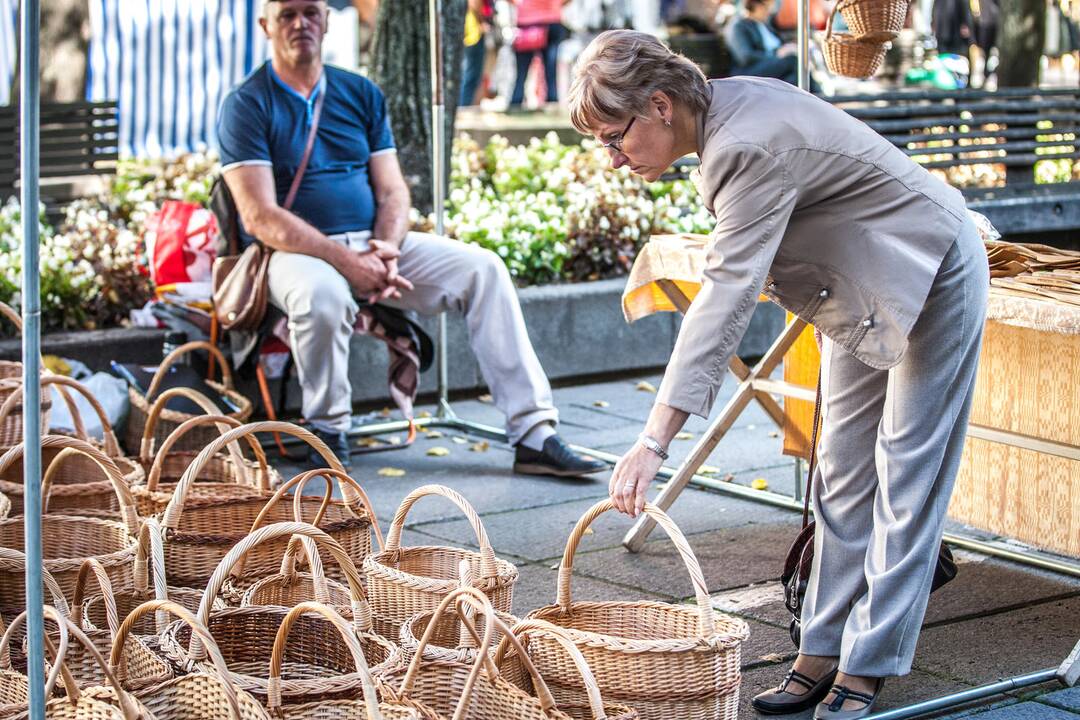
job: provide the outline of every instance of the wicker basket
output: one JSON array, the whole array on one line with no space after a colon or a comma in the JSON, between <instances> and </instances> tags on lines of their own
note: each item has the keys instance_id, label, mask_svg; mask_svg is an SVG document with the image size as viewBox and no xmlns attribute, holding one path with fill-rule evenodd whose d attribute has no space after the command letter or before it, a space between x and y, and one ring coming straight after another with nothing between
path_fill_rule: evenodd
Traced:
<instances>
[{"instance_id":1,"label":"wicker basket","mask_svg":"<svg viewBox=\"0 0 1080 720\"><path fill-rule=\"evenodd\" d=\"M6 519L10 514L12 505L10 500L4 493L0 492L0 520Z\"/></svg>"},{"instance_id":2,"label":"wicker basket","mask_svg":"<svg viewBox=\"0 0 1080 720\"><path fill-rule=\"evenodd\" d=\"M141 516L156 515L164 512L184 472L198 454L194 451L175 449L188 433L207 426L215 426L219 434L242 425L231 417L218 415L209 400L197 392L184 388L172 388L161 394L152 407L145 428L138 461L147 472L146 486L132 487ZM281 477L277 470L268 466L264 451L254 437L248 436L247 441L255 456L255 462L245 459L238 443L234 442L206 462L191 488L192 498L219 500L268 498L272 493L272 487L281 483ZM168 400L177 396L183 396L206 407L209 414L193 417L183 422L158 446L153 435L161 411Z\"/></svg>"},{"instance_id":3,"label":"wicker basket","mask_svg":"<svg viewBox=\"0 0 1080 720\"><path fill-rule=\"evenodd\" d=\"M850 34L833 32L833 23L838 8L834 9L828 20L823 48L827 67L833 74L859 78L869 78L877 71L887 51L891 46L890 40L895 38L895 34L877 34L863 38Z\"/></svg>"},{"instance_id":4,"label":"wicker basket","mask_svg":"<svg viewBox=\"0 0 1080 720\"><path fill-rule=\"evenodd\" d=\"M53 607L45 605L43 609L45 618L57 624L60 643L55 649L56 655L46 683L44 695L47 699L44 714L45 720L153 720L152 716L124 689L109 668L106 660L89 639L78 627ZM84 693L69 671L66 663L69 651L69 638L74 638L77 644L98 664L102 676L106 678L107 688L95 687ZM7 647L13 632L26 623L25 611L12 622L0 643L0 647ZM62 679L65 690L64 697L54 697L53 693L58 677ZM23 708L17 717L25 717ZM46 638L47 649L53 644Z\"/></svg>"},{"instance_id":5,"label":"wicker basket","mask_svg":"<svg viewBox=\"0 0 1080 720\"><path fill-rule=\"evenodd\" d=\"M252 413L252 404L250 400L235 390L231 372L224 356L216 347L207 342L197 341L184 344L167 355L157 369L145 396L129 387L130 412L127 421L125 440L128 451L133 454L139 451L145 426L151 412L152 400L157 394L165 375L175 362L187 354L196 350L204 350L212 354L222 370L222 382L207 380L207 385L228 398L239 409L227 415L241 422L246 422ZM155 427L155 439L159 446L182 423L193 415L164 408ZM215 439L218 434L213 428L204 428L202 432L190 433L176 449L197 451Z\"/></svg>"},{"instance_id":6,"label":"wicker basket","mask_svg":"<svg viewBox=\"0 0 1080 720\"><path fill-rule=\"evenodd\" d=\"M750 634L746 623L713 611L705 582L695 555L680 530L662 510L649 503L644 509L668 534L682 558L694 585L697 607L649 601L625 602L572 602L570 587L574 556L581 539L596 518L614 507L609 500L602 500L588 510L578 522L569 537L559 571L556 604L533 611L526 617L546 620L561 628L583 653L606 699L633 706L645 720L676 718L687 720L733 720L738 717L740 673L740 645ZM551 685L559 691L582 694L581 673L559 648L541 635L530 642L530 654Z\"/></svg>"},{"instance_id":7,"label":"wicker basket","mask_svg":"<svg viewBox=\"0 0 1080 720\"><path fill-rule=\"evenodd\" d=\"M558 708L576 720L637 720L639 713L627 705L605 704L593 674L580 651L561 629L543 620L526 620L511 626L511 631L528 653L530 637L542 637L558 645L580 674L584 693L562 693L549 687L553 694ZM519 677L528 684L514 683L528 692L535 693L529 674L520 671L520 658L514 653L507 653L511 644L504 638L499 644L494 661L504 678Z\"/></svg>"},{"instance_id":8,"label":"wicker basket","mask_svg":"<svg viewBox=\"0 0 1080 720\"><path fill-rule=\"evenodd\" d=\"M162 530L154 517L144 520L138 536L137 552L134 561L132 574L133 584L129 587L113 588L111 604L103 594L88 598L84 606L78 597L73 599L72 617L81 618L83 625L89 632L108 627L115 629L118 623L118 618L127 616L143 603L152 600L169 600L193 613L197 611L203 593L195 589L168 587L164 569ZM158 648L158 634L166 627L165 616L161 614L153 617L143 617L130 629L152 649ZM152 569L153 585L150 584L148 567ZM213 609L223 608L225 603L217 603Z\"/></svg>"},{"instance_id":9,"label":"wicker basket","mask_svg":"<svg viewBox=\"0 0 1080 720\"><path fill-rule=\"evenodd\" d=\"M27 660L25 652L25 632L16 635L9 646L5 646L0 653L0 669L12 669L21 674L25 674L27 669ZM52 606L65 617L71 617L69 605L58 583L47 570L42 570L43 588L50 599ZM21 569L25 573L25 555L19 551L0 548L0 560L5 560ZM5 613L14 618L25 609L25 598L18 605L5 608L0 615ZM0 636L5 629L0 621ZM0 707L5 703L0 699ZM0 711L0 719L5 716Z\"/></svg>"},{"instance_id":10,"label":"wicker basket","mask_svg":"<svg viewBox=\"0 0 1080 720\"><path fill-rule=\"evenodd\" d=\"M216 567L234 545L246 536L257 523L285 521L294 519L294 509L274 500L225 498L189 500L194 479L199 477L207 463L232 442L262 432L279 432L300 438L317 450L333 469L344 472L344 468L322 441L303 428L285 422L260 422L241 426L218 437L201 451L184 473L163 515L162 524L166 531L165 564L168 576L177 586L204 587ZM318 520L325 531L345 548L351 557L360 559L370 553L371 513L349 497L352 489L346 488L346 500L330 502L325 498L305 497L299 500L304 508L321 508L325 502L327 507ZM277 572L288 542L287 537L259 548L245 559L244 575L252 580ZM229 601L238 602L245 586L241 584L235 597Z\"/></svg>"},{"instance_id":11,"label":"wicker basket","mask_svg":"<svg viewBox=\"0 0 1080 720\"><path fill-rule=\"evenodd\" d=\"M889 40L896 37L903 29L911 0L841 0L835 9L840 13L852 34L859 39L880 39Z\"/></svg>"},{"instance_id":12,"label":"wicker basket","mask_svg":"<svg viewBox=\"0 0 1080 720\"><path fill-rule=\"evenodd\" d=\"M304 537L298 542L294 539L283 557L281 569L277 574L260 578L245 591L241 599L240 606L278 606L290 608L304 602L312 601L340 608L350 608L352 598L349 587L326 577L318 549L310 539ZM297 555L302 549L307 559L309 572L299 572L297 568Z\"/></svg>"},{"instance_id":13,"label":"wicker basket","mask_svg":"<svg viewBox=\"0 0 1080 720\"><path fill-rule=\"evenodd\" d=\"M466 560L475 579L473 586L488 594L496 611L511 612L513 587L519 573L511 563L496 557L480 519L470 504L456 491L440 485L427 485L414 490L402 501L391 524L386 544L382 551L367 558L363 567L373 611L376 632L387 637L398 637L402 623L416 614L435 609L446 595L459 586L459 562ZM414 503L424 496L442 496L454 503L468 519L478 540L479 552L454 547L436 546L400 547L401 534L408 514Z\"/></svg>"},{"instance_id":14,"label":"wicker basket","mask_svg":"<svg viewBox=\"0 0 1080 720\"><path fill-rule=\"evenodd\" d=\"M22 443L23 435L23 406L16 401L10 404L6 402L16 388L21 387L24 371L22 362L0 360L0 450ZM7 318L21 335L22 325L20 316L7 304L0 302L0 315ZM48 430L49 424L50 396L44 392L41 397L41 433L45 434Z\"/></svg>"},{"instance_id":15,"label":"wicker basket","mask_svg":"<svg viewBox=\"0 0 1080 720\"><path fill-rule=\"evenodd\" d=\"M229 679L227 667L218 647L208 630L186 609L174 603L162 600L152 600L135 607L116 632L116 641L111 650L110 667L122 683L127 675L128 666L124 658L123 646L138 625L146 624L152 614L170 613L189 626L199 638L214 668L212 673L197 672L173 679L136 693L136 696L153 715L154 720L189 720L193 718L212 720L227 718L234 720L269 720L269 715L253 696L236 688Z\"/></svg>"},{"instance_id":16,"label":"wicker basket","mask_svg":"<svg viewBox=\"0 0 1080 720\"><path fill-rule=\"evenodd\" d=\"M42 466L45 470L42 480L42 511L50 513L120 519L122 511L116 488L117 482L130 489L129 481L143 477L142 468L126 458L112 458L94 444L66 435L51 434L41 437ZM0 456L0 487L12 500L12 514L21 516L25 497L23 457L26 448L21 444Z\"/></svg>"},{"instance_id":17,"label":"wicker basket","mask_svg":"<svg viewBox=\"0 0 1080 720\"><path fill-rule=\"evenodd\" d=\"M105 569L114 585L129 585L131 581L131 566L136 552L135 541L140 525L133 498L112 462L98 450L87 447L84 452L90 454L111 479L118 501L121 520L84 516L45 514L41 516L41 535L43 547L43 567L54 575L66 598L71 596L83 561L92 557L97 559ZM22 570L0 558L0 608L20 607L24 602L25 586ZM22 550L24 535L24 518L19 516L0 521L0 547ZM22 447L10 450L8 456L22 456ZM44 438L43 443L53 442L54 438ZM61 441L68 442L72 439L64 437Z\"/></svg>"},{"instance_id":18,"label":"wicker basket","mask_svg":"<svg viewBox=\"0 0 1080 720\"><path fill-rule=\"evenodd\" d=\"M425 716L416 705L403 701L379 701L376 686L364 654L364 649L354 634L354 628L328 605L312 602L304 602L290 609L282 621L275 638L270 660L267 707L272 715L293 720L326 720L330 718L354 718L358 720L381 717L387 720L419 720ZM287 673L288 639L301 616L316 614L337 633L350 654L353 665L347 673L331 668L316 683L305 677L293 678Z\"/></svg>"},{"instance_id":19,"label":"wicker basket","mask_svg":"<svg viewBox=\"0 0 1080 720\"><path fill-rule=\"evenodd\" d=\"M325 533L306 523L288 522L260 528L245 538L231 550L215 570L207 586L199 610L199 621L208 628L218 644L229 668L231 678L236 685L263 700L268 694L267 658L272 655L276 634L289 609L281 607L252 606L211 611L211 603L218 596L225 578L242 558L260 545L274 545L295 535L311 538L345 569L351 593L351 615L354 632L377 673L399 662L400 652L395 644L370 632L371 612L355 566L343 548ZM348 692L352 685L338 687L327 677L351 672L354 666L351 654L333 627L321 620L305 617L298 621L298 639L291 643L284 659L286 676L292 679L288 695L300 694L303 689L325 695ZM161 650L178 667L207 667L205 654L186 626L173 622L162 635Z\"/></svg>"},{"instance_id":20,"label":"wicker basket","mask_svg":"<svg viewBox=\"0 0 1080 720\"><path fill-rule=\"evenodd\" d=\"M569 720L569 716L557 709L554 699L529 657L508 628L502 625L486 595L474 587L458 587L443 597L407 668L399 667L384 676L384 697L401 701L411 701L441 720L504 720L511 717L517 720ZM462 606L468 604L476 614L485 617L483 638L476 638L478 647L472 663L429 659L425 649L445 613L456 612L465 626L472 630ZM491 654L491 642L496 627L514 649L521 664L529 674L539 697L529 695L499 675Z\"/></svg>"}]
</instances>

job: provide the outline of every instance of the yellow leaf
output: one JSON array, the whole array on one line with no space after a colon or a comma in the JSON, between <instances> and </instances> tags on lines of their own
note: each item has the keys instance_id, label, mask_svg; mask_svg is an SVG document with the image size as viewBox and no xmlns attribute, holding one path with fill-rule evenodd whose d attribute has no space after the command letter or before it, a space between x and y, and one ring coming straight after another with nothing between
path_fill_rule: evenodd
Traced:
<instances>
[{"instance_id":1,"label":"yellow leaf","mask_svg":"<svg viewBox=\"0 0 1080 720\"><path fill-rule=\"evenodd\" d=\"M451 438L452 442L456 444L463 445L469 443L468 438L457 436Z\"/></svg>"},{"instance_id":2,"label":"yellow leaf","mask_svg":"<svg viewBox=\"0 0 1080 720\"><path fill-rule=\"evenodd\" d=\"M689 440L694 438L694 434L686 431L682 431L677 433L674 437L674 439L679 440Z\"/></svg>"},{"instance_id":3,"label":"yellow leaf","mask_svg":"<svg viewBox=\"0 0 1080 720\"><path fill-rule=\"evenodd\" d=\"M783 655L775 653L770 653L765 655L761 656L761 660L769 662L776 663L784 662L785 658Z\"/></svg>"},{"instance_id":4,"label":"yellow leaf","mask_svg":"<svg viewBox=\"0 0 1080 720\"><path fill-rule=\"evenodd\" d=\"M594 534L594 531L590 526L583 531L584 536L585 535L589 535Z\"/></svg>"},{"instance_id":5,"label":"yellow leaf","mask_svg":"<svg viewBox=\"0 0 1080 720\"><path fill-rule=\"evenodd\" d=\"M656 387L650 383L646 381L642 381L636 384L636 390L652 393L656 394L657 390Z\"/></svg>"},{"instance_id":6,"label":"yellow leaf","mask_svg":"<svg viewBox=\"0 0 1080 720\"><path fill-rule=\"evenodd\" d=\"M385 407L380 411L380 415L383 417L390 417L391 413L391 409L389 407Z\"/></svg>"},{"instance_id":7,"label":"yellow leaf","mask_svg":"<svg viewBox=\"0 0 1080 720\"><path fill-rule=\"evenodd\" d=\"M768 487L768 483L766 479L758 477L754 479L751 483L751 487L756 490L766 490Z\"/></svg>"},{"instance_id":8,"label":"yellow leaf","mask_svg":"<svg viewBox=\"0 0 1080 720\"><path fill-rule=\"evenodd\" d=\"M424 434L429 439L435 439L443 437L442 433L438 431L429 431Z\"/></svg>"},{"instance_id":9,"label":"yellow leaf","mask_svg":"<svg viewBox=\"0 0 1080 720\"><path fill-rule=\"evenodd\" d=\"M382 445L384 443L382 441L376 438L372 437L363 437L358 440L356 444L360 447L374 447Z\"/></svg>"},{"instance_id":10,"label":"yellow leaf","mask_svg":"<svg viewBox=\"0 0 1080 720\"><path fill-rule=\"evenodd\" d=\"M600 408L607 408L610 404L609 402L601 400L593 401L593 406Z\"/></svg>"},{"instance_id":11,"label":"yellow leaf","mask_svg":"<svg viewBox=\"0 0 1080 720\"><path fill-rule=\"evenodd\" d=\"M490 446L489 442L485 441L480 441L470 446L470 451L477 452L487 452Z\"/></svg>"},{"instance_id":12,"label":"yellow leaf","mask_svg":"<svg viewBox=\"0 0 1080 720\"><path fill-rule=\"evenodd\" d=\"M477 398L479 402L486 403L493 403L493 396L490 394L482 394Z\"/></svg>"},{"instance_id":13,"label":"yellow leaf","mask_svg":"<svg viewBox=\"0 0 1080 720\"><path fill-rule=\"evenodd\" d=\"M432 416L431 412L424 410L426 411L421 411L418 415L419 418L431 418Z\"/></svg>"},{"instance_id":14,"label":"yellow leaf","mask_svg":"<svg viewBox=\"0 0 1080 720\"><path fill-rule=\"evenodd\" d=\"M377 472L378 476L393 477L401 477L405 475L406 471L402 469L393 467L382 467Z\"/></svg>"},{"instance_id":15,"label":"yellow leaf","mask_svg":"<svg viewBox=\"0 0 1080 720\"><path fill-rule=\"evenodd\" d=\"M714 467L706 465L701 465L698 471L699 474L707 476L711 476L719 474L719 468Z\"/></svg>"},{"instance_id":16,"label":"yellow leaf","mask_svg":"<svg viewBox=\"0 0 1080 720\"><path fill-rule=\"evenodd\" d=\"M450 454L450 450L448 448L440 446L437 446L430 448L426 451L426 455L431 456L439 457L446 456Z\"/></svg>"}]
</instances>

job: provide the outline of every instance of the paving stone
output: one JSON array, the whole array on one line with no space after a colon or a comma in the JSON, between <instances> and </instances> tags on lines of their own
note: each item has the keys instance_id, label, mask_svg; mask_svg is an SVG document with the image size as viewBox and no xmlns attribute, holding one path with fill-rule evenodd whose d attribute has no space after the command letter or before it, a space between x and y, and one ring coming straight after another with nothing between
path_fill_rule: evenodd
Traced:
<instances>
[{"instance_id":1,"label":"paving stone","mask_svg":"<svg viewBox=\"0 0 1080 720\"><path fill-rule=\"evenodd\" d=\"M779 577L785 552L798 527L798 518L793 516L789 522L756 523L694 535L687 538L701 565L710 593ZM580 553L575 563L575 570L586 575L677 597L688 597L692 591L685 567L676 550L666 538L658 536L647 544L639 554L630 554L621 547L590 553Z\"/></svg>"},{"instance_id":2,"label":"paving stone","mask_svg":"<svg viewBox=\"0 0 1080 720\"><path fill-rule=\"evenodd\" d=\"M1037 701L1080 714L1080 686L1059 690L1038 696Z\"/></svg>"},{"instance_id":3,"label":"paving stone","mask_svg":"<svg viewBox=\"0 0 1080 720\"><path fill-rule=\"evenodd\" d=\"M1080 715L1047 705L1036 702L1022 702L982 712L976 712L966 716L981 720L1076 720Z\"/></svg>"},{"instance_id":4,"label":"paving stone","mask_svg":"<svg viewBox=\"0 0 1080 720\"><path fill-rule=\"evenodd\" d=\"M558 571L546 566L524 562L517 565L520 576L514 589L514 611L520 618L531 610L555 603L556 597ZM591 578L575 577L571 585L573 600L591 600L630 601L647 599L656 600L670 600L670 598L623 587Z\"/></svg>"},{"instance_id":5,"label":"paving stone","mask_svg":"<svg viewBox=\"0 0 1080 720\"><path fill-rule=\"evenodd\" d=\"M787 630L753 620L743 618L750 630L750 635L741 648L741 664L743 668L757 666L770 661L778 656L788 661L794 660L796 651L788 635Z\"/></svg>"},{"instance_id":6,"label":"paving stone","mask_svg":"<svg viewBox=\"0 0 1080 720\"><path fill-rule=\"evenodd\" d=\"M494 547L537 561L561 557L568 537L579 518L596 502L593 498L554 505L532 510L486 515L483 520ZM684 533L693 533L756 522L782 521L790 515L789 511L688 487L672 507L672 517ZM630 519L612 512L598 518L590 527L594 532L584 537L579 552L620 546L624 535L632 526ZM470 524L463 520L422 525L424 531L459 544L476 542Z\"/></svg>"},{"instance_id":7,"label":"paving stone","mask_svg":"<svg viewBox=\"0 0 1080 720\"><path fill-rule=\"evenodd\" d=\"M930 628L922 631L913 665L921 670L976 685L994 682L1000 678L1021 675L1058 665L1076 643L1076 619L1080 610L1080 596L1063 600L1052 601L1013 611Z\"/></svg>"},{"instance_id":8,"label":"paving stone","mask_svg":"<svg viewBox=\"0 0 1080 720\"><path fill-rule=\"evenodd\" d=\"M751 699L758 694L779 685L784 676L791 667L792 661L775 664L743 671L740 689L738 718L766 718L751 707ZM802 712L784 715L785 720L813 720L813 708Z\"/></svg>"},{"instance_id":9,"label":"paving stone","mask_svg":"<svg viewBox=\"0 0 1080 720\"><path fill-rule=\"evenodd\" d=\"M784 605L783 588L777 580L771 580L765 582L715 593L712 597L714 607L723 612L785 628L785 633L790 621L790 613Z\"/></svg>"}]
</instances>

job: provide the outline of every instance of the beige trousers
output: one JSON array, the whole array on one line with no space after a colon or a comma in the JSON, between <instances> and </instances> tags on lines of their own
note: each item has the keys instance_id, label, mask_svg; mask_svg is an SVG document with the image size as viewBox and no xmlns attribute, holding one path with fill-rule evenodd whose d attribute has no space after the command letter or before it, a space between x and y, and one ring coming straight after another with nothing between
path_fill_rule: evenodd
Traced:
<instances>
[{"instance_id":1,"label":"beige trousers","mask_svg":"<svg viewBox=\"0 0 1080 720\"><path fill-rule=\"evenodd\" d=\"M495 404L506 416L506 428L510 443L517 443L528 431L541 422L558 422L548 380L532 347L511 277L501 259L489 250L429 234L410 232L402 243L399 272L415 286L389 305L426 315L446 311L463 313L471 346ZM334 432L349 430L353 397L348 376L350 340L358 305L346 280L331 265L313 256L275 251L269 263L270 302L285 312L303 397L302 413L317 428ZM331 238L346 243L345 234ZM363 234L348 233L354 239Z\"/></svg>"}]
</instances>

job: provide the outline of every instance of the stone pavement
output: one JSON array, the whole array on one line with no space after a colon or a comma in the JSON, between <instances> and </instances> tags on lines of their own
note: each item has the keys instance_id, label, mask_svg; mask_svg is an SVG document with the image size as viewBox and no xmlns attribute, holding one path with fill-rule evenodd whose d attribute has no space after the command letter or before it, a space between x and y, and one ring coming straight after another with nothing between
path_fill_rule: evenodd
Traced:
<instances>
[{"instance_id":1,"label":"stone pavement","mask_svg":"<svg viewBox=\"0 0 1080 720\"><path fill-rule=\"evenodd\" d=\"M1080 581L965 552L957 552L960 569L957 579L932 597L911 675L886 682L879 709L901 706L997 680L1057 666L1080 637ZM442 430L442 437L419 437L411 449L354 457L354 474L370 495L385 533L399 501L414 488L425 483L441 483L459 490L479 511L497 555L517 564L520 574L513 600L516 615L554 601L557 569L567 535L584 510L606 495L607 473L585 482L512 475L512 448L495 442L482 452L469 449L478 440ZM786 549L800 526L798 513L718 493L688 488L670 512L697 554L716 607L746 619L752 632L742 651L743 673L740 717L756 717L748 699L781 679L795 658L778 580ZM692 588L676 552L658 529L640 555L628 554L619 543L630 521L613 513L599 519L579 549L572 586L574 599L652 599L678 602L692 599ZM641 380L658 386L656 375L555 389L555 398L562 415L561 434L574 443L618 454L634 441L655 396L636 387ZM732 482L746 484L763 477L771 490L791 494L794 481L794 462L780 454L780 438L770 420L756 406L749 408L708 461ZM1047 684L936 716L958 717L979 714L979 720L1023 719L1080 720L1080 689ZM404 541L406 545L435 544L476 545L468 524L448 501L434 498L419 501L408 518ZM466 418L501 427L501 415L488 403L474 400L454 403L455 412ZM690 439L674 441L672 463L684 457L694 442ZM706 421L693 417L685 429L696 438L706 427ZM405 471L401 477L380 476L377 470L390 467ZM735 387L728 381L717 404L717 410ZM448 455L427 456L434 446L447 449Z\"/></svg>"}]
</instances>

